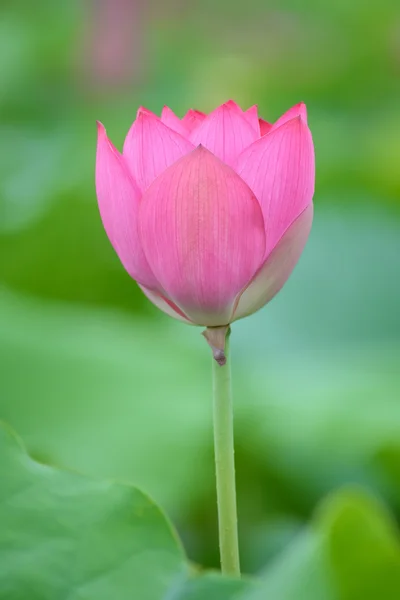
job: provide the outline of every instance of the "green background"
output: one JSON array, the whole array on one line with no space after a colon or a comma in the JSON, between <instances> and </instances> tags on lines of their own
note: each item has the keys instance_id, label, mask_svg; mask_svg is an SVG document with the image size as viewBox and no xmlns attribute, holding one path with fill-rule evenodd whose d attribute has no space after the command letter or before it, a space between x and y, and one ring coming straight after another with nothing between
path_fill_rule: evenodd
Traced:
<instances>
[{"instance_id":1,"label":"green background","mask_svg":"<svg viewBox=\"0 0 400 600\"><path fill-rule=\"evenodd\" d=\"M297 101L306 101L316 150L317 172L314 224L309 243L291 279L269 306L232 327L239 524L243 571L248 574L268 572L268 593L276 600L353 600L400 598L398 531L394 523L400 516L400 12L396 2L290 2L266 4L260 1L181 4L154 0L145 7L117 0L111 13L106 2L10 1L2 1L0 16L0 418L11 424L36 460L98 477L134 483L167 512L179 533L190 560L205 567L218 567L211 417L210 353L198 329L173 321L153 308L122 268L101 226L94 192L95 120L100 119L119 148L140 104L159 113L165 103L181 115L192 106L206 111L232 97L246 108L257 102L262 117L272 121Z\"/></svg>"}]
</instances>

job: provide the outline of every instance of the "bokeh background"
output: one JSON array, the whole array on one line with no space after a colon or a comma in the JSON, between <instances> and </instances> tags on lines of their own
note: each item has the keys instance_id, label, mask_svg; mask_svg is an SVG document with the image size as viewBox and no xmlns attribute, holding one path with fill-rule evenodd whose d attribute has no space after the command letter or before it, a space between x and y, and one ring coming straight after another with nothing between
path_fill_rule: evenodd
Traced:
<instances>
[{"instance_id":1,"label":"bokeh background","mask_svg":"<svg viewBox=\"0 0 400 600\"><path fill-rule=\"evenodd\" d=\"M264 310L232 327L238 496L243 570L249 574L264 569L293 548L300 533L312 523L321 500L355 486L385 504L395 519L400 519L400 11L394 0L323 3L310 0L265 3L261 0L211 2L100 0L96 1L2 0L0 18L0 416L16 429L35 458L93 475L131 481L146 491L166 510L179 531L190 559L205 566L218 567L211 413L210 352L198 330L173 321L152 307L118 262L100 223L94 190L95 120L100 119L119 148L140 104L158 113L166 103L182 116L190 106L207 111L231 97L246 108L257 102L262 117L272 121L296 102L306 101L316 149L317 173L314 228L302 259L283 291Z\"/></svg>"}]
</instances>

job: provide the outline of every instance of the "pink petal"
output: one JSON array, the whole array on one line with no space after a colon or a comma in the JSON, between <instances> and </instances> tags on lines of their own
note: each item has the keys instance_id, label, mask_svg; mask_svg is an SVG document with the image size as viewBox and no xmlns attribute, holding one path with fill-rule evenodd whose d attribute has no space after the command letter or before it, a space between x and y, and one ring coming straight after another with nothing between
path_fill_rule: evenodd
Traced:
<instances>
[{"instance_id":1,"label":"pink petal","mask_svg":"<svg viewBox=\"0 0 400 600\"><path fill-rule=\"evenodd\" d=\"M260 203L263 212L266 229L266 255L270 252L287 228L310 203L313 196L315 175L314 152L312 137L307 125L302 121L301 117L296 117L275 130L264 136L243 152L239 158L235 169L253 191Z\"/></svg>"},{"instance_id":2,"label":"pink petal","mask_svg":"<svg viewBox=\"0 0 400 600\"><path fill-rule=\"evenodd\" d=\"M182 122L168 106L164 106L161 115L161 121L166 125L184 137L188 137L189 131Z\"/></svg>"},{"instance_id":3,"label":"pink petal","mask_svg":"<svg viewBox=\"0 0 400 600\"><path fill-rule=\"evenodd\" d=\"M260 309L272 299L282 287L289 277L300 257L310 232L313 218L313 207L312 202L301 214L287 230L267 258L264 264L252 281L239 298L236 310L235 309L233 321L249 315Z\"/></svg>"},{"instance_id":4,"label":"pink petal","mask_svg":"<svg viewBox=\"0 0 400 600\"><path fill-rule=\"evenodd\" d=\"M189 132L193 132L203 121L206 117L206 114L197 110L191 109L185 114L182 120L183 125L187 128Z\"/></svg>"},{"instance_id":5,"label":"pink petal","mask_svg":"<svg viewBox=\"0 0 400 600\"><path fill-rule=\"evenodd\" d=\"M259 124L261 136L262 136L268 133L271 129L273 127L272 124L260 118L259 120Z\"/></svg>"},{"instance_id":6,"label":"pink petal","mask_svg":"<svg viewBox=\"0 0 400 600\"><path fill-rule=\"evenodd\" d=\"M224 102L224 106L228 107L229 109L238 113L239 114L244 116L245 114L245 112L237 103L230 99L225 104Z\"/></svg>"},{"instance_id":7,"label":"pink petal","mask_svg":"<svg viewBox=\"0 0 400 600\"><path fill-rule=\"evenodd\" d=\"M243 113L245 117L248 122L259 135L258 136L260 135L260 127L258 115L258 109L257 105L254 105L248 109Z\"/></svg>"},{"instance_id":8,"label":"pink petal","mask_svg":"<svg viewBox=\"0 0 400 600\"><path fill-rule=\"evenodd\" d=\"M307 111L305 103L298 103L281 116L272 126L272 130L276 129L288 121L296 117L300 116L305 123L307 123Z\"/></svg>"},{"instance_id":9,"label":"pink petal","mask_svg":"<svg viewBox=\"0 0 400 600\"><path fill-rule=\"evenodd\" d=\"M168 127L157 117L151 113L140 109L136 120L129 131L124 145L123 154L133 175L141 190L145 190L158 175L177 160L192 150L193 146L189 141Z\"/></svg>"},{"instance_id":10,"label":"pink petal","mask_svg":"<svg viewBox=\"0 0 400 600\"><path fill-rule=\"evenodd\" d=\"M193 323L205 325L217 325L226 324L232 313L234 299L253 276L261 264L265 249L264 223L259 205L252 192L234 171L201 146L177 162L158 177L144 194L140 209L140 233L145 254L156 276L169 297Z\"/></svg>"},{"instance_id":11,"label":"pink petal","mask_svg":"<svg viewBox=\"0 0 400 600\"><path fill-rule=\"evenodd\" d=\"M168 315L180 321L184 322L188 324L193 324L175 304L160 293L152 291L144 286L140 285L140 287L148 299L158 308Z\"/></svg>"},{"instance_id":12,"label":"pink petal","mask_svg":"<svg viewBox=\"0 0 400 600\"><path fill-rule=\"evenodd\" d=\"M157 114L142 106L141 105L137 111L137 113L136 117L138 117L141 113L155 118L159 120L160 118Z\"/></svg>"},{"instance_id":13,"label":"pink petal","mask_svg":"<svg viewBox=\"0 0 400 600\"><path fill-rule=\"evenodd\" d=\"M149 266L142 249L137 228L139 204L141 193L130 173L124 159L108 139L103 125L98 122L98 140L96 162L96 189L100 213L103 224L110 241L119 257L123 265L130 275L139 282L152 288L158 288L158 283Z\"/></svg>"},{"instance_id":14,"label":"pink petal","mask_svg":"<svg viewBox=\"0 0 400 600\"><path fill-rule=\"evenodd\" d=\"M258 138L259 134L248 122L244 116L238 109L237 105L231 101L218 108L207 116L200 126L191 134L190 139L195 145L202 144L216 156L227 164L232 165L243 150Z\"/></svg>"},{"instance_id":15,"label":"pink petal","mask_svg":"<svg viewBox=\"0 0 400 600\"><path fill-rule=\"evenodd\" d=\"M232 110L237 112L240 115L244 117L250 126L254 129L257 134L257 137L260 137L259 129L258 114L258 109L257 105L254 105L245 111L238 104L232 100L230 100L224 104Z\"/></svg>"}]
</instances>

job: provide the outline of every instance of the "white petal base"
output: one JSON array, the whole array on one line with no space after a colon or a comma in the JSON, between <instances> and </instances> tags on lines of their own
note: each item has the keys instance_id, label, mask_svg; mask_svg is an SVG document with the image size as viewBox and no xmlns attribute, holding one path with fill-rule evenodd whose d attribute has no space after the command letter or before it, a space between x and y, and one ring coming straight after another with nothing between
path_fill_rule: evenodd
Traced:
<instances>
[{"instance_id":1,"label":"white petal base","mask_svg":"<svg viewBox=\"0 0 400 600\"><path fill-rule=\"evenodd\" d=\"M173 303L169 304L169 303L164 297L142 285L138 284L141 289L146 296L154 305L165 313L169 316L188 324L194 325L182 312L178 307L174 308L175 305Z\"/></svg>"}]
</instances>

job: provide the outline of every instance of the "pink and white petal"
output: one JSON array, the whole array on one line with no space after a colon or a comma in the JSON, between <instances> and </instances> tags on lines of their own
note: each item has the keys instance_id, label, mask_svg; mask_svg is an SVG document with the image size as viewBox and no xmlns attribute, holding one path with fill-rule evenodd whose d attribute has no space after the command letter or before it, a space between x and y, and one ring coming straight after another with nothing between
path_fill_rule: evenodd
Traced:
<instances>
[{"instance_id":1,"label":"pink and white petal","mask_svg":"<svg viewBox=\"0 0 400 600\"><path fill-rule=\"evenodd\" d=\"M245 117L248 122L258 134L259 136L260 134L260 127L258 115L258 109L257 105L253 105L243 113Z\"/></svg>"},{"instance_id":2,"label":"pink and white petal","mask_svg":"<svg viewBox=\"0 0 400 600\"><path fill-rule=\"evenodd\" d=\"M193 324L175 304L160 293L150 290L144 286L140 285L139 286L148 299L159 309L161 310L169 316L182 322L193 325Z\"/></svg>"},{"instance_id":3,"label":"pink and white petal","mask_svg":"<svg viewBox=\"0 0 400 600\"><path fill-rule=\"evenodd\" d=\"M184 137L188 139L189 132L188 128L182 122L168 106L164 106L162 110L161 117L161 121L166 125Z\"/></svg>"},{"instance_id":4,"label":"pink and white petal","mask_svg":"<svg viewBox=\"0 0 400 600\"><path fill-rule=\"evenodd\" d=\"M234 171L201 146L161 174L145 192L140 207L140 234L145 254L154 273L168 296L193 323L204 325L220 325L227 324L233 309L233 303L238 294L253 276L263 260L265 249L265 230L261 209L253 193Z\"/></svg>"},{"instance_id":5,"label":"pink and white petal","mask_svg":"<svg viewBox=\"0 0 400 600\"><path fill-rule=\"evenodd\" d=\"M272 124L260 118L259 121L260 132L261 136L265 135L270 132L270 131L272 128Z\"/></svg>"},{"instance_id":6,"label":"pink and white petal","mask_svg":"<svg viewBox=\"0 0 400 600\"><path fill-rule=\"evenodd\" d=\"M276 121L272 124L272 130L276 129L288 121L296 117L300 116L305 123L307 123L307 112L306 105L302 102L292 107L286 112Z\"/></svg>"},{"instance_id":7,"label":"pink and white petal","mask_svg":"<svg viewBox=\"0 0 400 600\"><path fill-rule=\"evenodd\" d=\"M232 321L242 318L254 313L265 305L277 294L289 277L299 259L308 238L311 228L313 216L313 207L312 202L301 214L287 230L274 248L257 274L238 299Z\"/></svg>"},{"instance_id":8,"label":"pink and white petal","mask_svg":"<svg viewBox=\"0 0 400 600\"><path fill-rule=\"evenodd\" d=\"M123 155L126 160L131 171L141 190L144 191L159 174L181 157L195 148L189 141L166 125L157 117L147 111L139 110L137 118L128 133L124 144Z\"/></svg>"},{"instance_id":9,"label":"pink and white petal","mask_svg":"<svg viewBox=\"0 0 400 600\"><path fill-rule=\"evenodd\" d=\"M251 188L259 201L263 212L266 229L266 255L270 252L287 228L310 203L314 193L315 171L314 148L310 130L303 120L298 116L261 138L241 154L237 162L235 170Z\"/></svg>"},{"instance_id":10,"label":"pink and white petal","mask_svg":"<svg viewBox=\"0 0 400 600\"><path fill-rule=\"evenodd\" d=\"M184 116L182 120L183 125L188 129L189 133L193 132L204 120L206 118L206 114L200 111L194 109L190 109Z\"/></svg>"},{"instance_id":11,"label":"pink and white petal","mask_svg":"<svg viewBox=\"0 0 400 600\"><path fill-rule=\"evenodd\" d=\"M215 110L207 116L199 127L193 131L190 137L191 141L196 145L201 144L216 156L227 164L232 166L241 152L259 138L259 133L250 125L235 103L230 101Z\"/></svg>"},{"instance_id":12,"label":"pink and white petal","mask_svg":"<svg viewBox=\"0 0 400 600\"><path fill-rule=\"evenodd\" d=\"M142 249L138 233L138 215L141 192L131 175L123 157L108 139L104 126L98 122L98 137L96 161L96 189L100 213L103 224L110 241L119 257L123 265L132 278L143 284L156 289L159 285L149 266Z\"/></svg>"}]
</instances>

